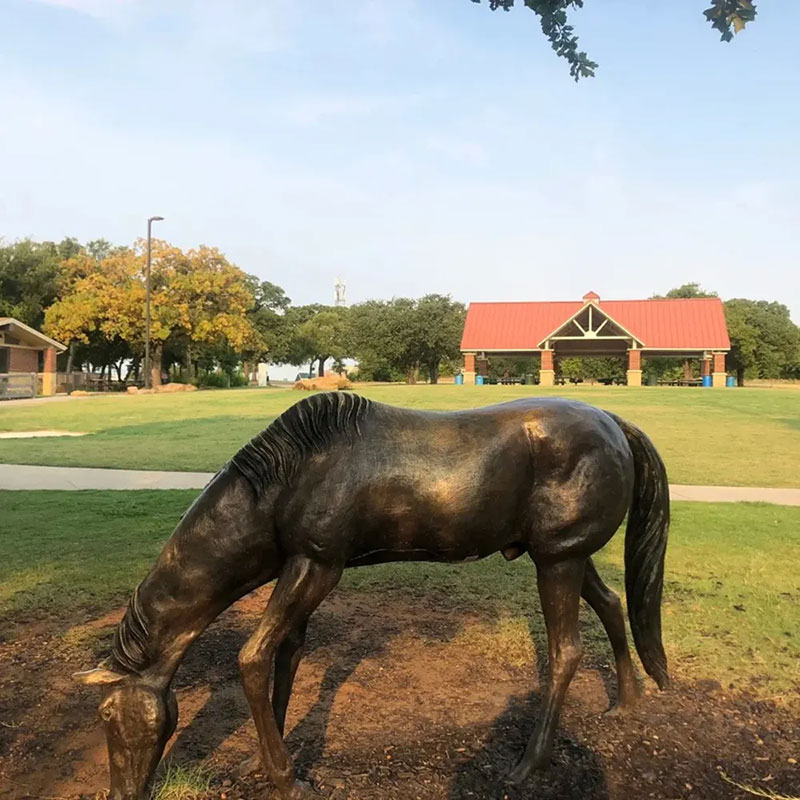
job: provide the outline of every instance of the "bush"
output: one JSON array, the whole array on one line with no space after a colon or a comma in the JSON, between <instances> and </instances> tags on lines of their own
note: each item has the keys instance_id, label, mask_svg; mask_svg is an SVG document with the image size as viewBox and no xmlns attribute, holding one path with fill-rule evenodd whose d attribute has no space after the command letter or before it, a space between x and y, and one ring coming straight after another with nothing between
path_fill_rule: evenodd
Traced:
<instances>
[{"instance_id":1,"label":"bush","mask_svg":"<svg viewBox=\"0 0 800 800\"><path fill-rule=\"evenodd\" d=\"M248 379L243 373L235 372L231 374L227 373L208 372L197 376L195 383L198 387L209 388L234 388L248 385Z\"/></svg>"}]
</instances>

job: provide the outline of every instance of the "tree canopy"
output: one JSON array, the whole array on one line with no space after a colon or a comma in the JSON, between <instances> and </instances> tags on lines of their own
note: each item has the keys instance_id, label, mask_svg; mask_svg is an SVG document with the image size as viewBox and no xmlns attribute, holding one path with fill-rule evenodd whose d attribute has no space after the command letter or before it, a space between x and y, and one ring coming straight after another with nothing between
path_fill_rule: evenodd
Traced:
<instances>
[{"instance_id":1,"label":"tree canopy","mask_svg":"<svg viewBox=\"0 0 800 800\"><path fill-rule=\"evenodd\" d=\"M558 56L564 58L569 65L571 75L577 82L580 78L594 77L598 64L590 59L585 52L578 49L578 38L568 20L568 10L583 7L585 0L521 0L520 4L532 11L538 16L543 33ZM720 32L722 41L728 42L750 22L754 20L757 14L756 5L752 0L711 0L711 6L704 11L704 15L713 28ZM516 5L516 0L487 0L489 8L494 11L498 9L509 11ZM479 4L482 0L471 0Z\"/></svg>"}]
</instances>

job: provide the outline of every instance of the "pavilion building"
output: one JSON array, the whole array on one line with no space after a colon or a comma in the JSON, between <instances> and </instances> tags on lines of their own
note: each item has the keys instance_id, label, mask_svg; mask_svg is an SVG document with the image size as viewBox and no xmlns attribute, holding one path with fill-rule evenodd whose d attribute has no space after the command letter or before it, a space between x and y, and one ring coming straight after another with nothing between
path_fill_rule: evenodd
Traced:
<instances>
[{"instance_id":1,"label":"pavilion building","mask_svg":"<svg viewBox=\"0 0 800 800\"><path fill-rule=\"evenodd\" d=\"M702 377L711 376L713 387L725 387L726 373L725 358L730 346L722 301L718 298L663 299L603 301L596 293L590 291L579 301L557 302L478 302L469 304L461 345L464 361L464 383L475 383L476 375L488 374L488 359L492 356L536 357L540 359L539 381L542 386L554 385L556 358L579 356L612 356L627 358L627 383L631 386L642 386L642 359L650 357L670 357L683 360L700 359Z\"/></svg>"}]
</instances>

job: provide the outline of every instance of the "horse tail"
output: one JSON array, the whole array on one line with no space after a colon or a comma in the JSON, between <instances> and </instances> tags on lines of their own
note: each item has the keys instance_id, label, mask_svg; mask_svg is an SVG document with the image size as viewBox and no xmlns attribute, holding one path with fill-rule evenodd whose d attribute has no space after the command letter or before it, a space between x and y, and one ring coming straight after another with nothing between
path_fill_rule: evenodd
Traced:
<instances>
[{"instance_id":1,"label":"horse tail","mask_svg":"<svg viewBox=\"0 0 800 800\"><path fill-rule=\"evenodd\" d=\"M628 613L636 649L647 673L655 680L661 690L669 684L666 657L662 641L661 606L664 576L664 564L670 518L669 486L664 463L651 441L640 429L616 416L612 415L626 436L633 455L635 474L632 501L629 511L625 540L625 579Z\"/></svg>"}]
</instances>

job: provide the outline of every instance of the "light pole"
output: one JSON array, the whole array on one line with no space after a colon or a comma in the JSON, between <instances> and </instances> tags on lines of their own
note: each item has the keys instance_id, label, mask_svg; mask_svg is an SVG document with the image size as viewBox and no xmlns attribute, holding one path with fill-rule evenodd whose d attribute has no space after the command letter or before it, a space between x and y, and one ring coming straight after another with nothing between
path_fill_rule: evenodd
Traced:
<instances>
[{"instance_id":1,"label":"light pole","mask_svg":"<svg viewBox=\"0 0 800 800\"><path fill-rule=\"evenodd\" d=\"M151 282L151 230L153 221L162 221L164 218L160 216L154 216L147 219L147 255L146 278L146 320L145 343L145 388L151 388L150 351L150 340L151 318L150 302Z\"/></svg>"}]
</instances>

